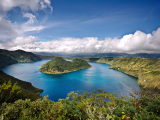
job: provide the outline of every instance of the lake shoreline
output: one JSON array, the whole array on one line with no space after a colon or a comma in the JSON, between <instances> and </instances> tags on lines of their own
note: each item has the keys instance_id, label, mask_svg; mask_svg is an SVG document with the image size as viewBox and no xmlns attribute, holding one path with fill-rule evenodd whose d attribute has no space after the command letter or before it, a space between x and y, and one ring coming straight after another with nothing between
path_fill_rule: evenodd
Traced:
<instances>
[{"instance_id":1,"label":"lake shoreline","mask_svg":"<svg viewBox=\"0 0 160 120\"><path fill-rule=\"evenodd\" d=\"M81 90L90 92L99 88L109 91L111 91L111 93L115 93L119 94L128 95L132 90L136 90L139 91L140 89L136 78L131 77L123 73L119 72L115 70L109 70L109 65L92 62L88 62L92 67L88 69L83 69L68 73L58 74L46 74L39 71L40 65L45 64L45 63L50 60L44 60L40 61L31 63L20 63L14 64L10 66L6 66L3 70L8 74L20 79L21 80L26 81L32 83L32 85L38 88L45 90L40 94L43 98L45 95L49 95L49 99L53 100L54 101L58 101L59 98L65 98L70 91L74 91ZM58 90L60 94L56 94Z\"/></svg>"},{"instance_id":2,"label":"lake shoreline","mask_svg":"<svg viewBox=\"0 0 160 120\"><path fill-rule=\"evenodd\" d=\"M83 60L90 61L98 63L104 63L110 66L109 70L110 69L113 69L121 72L134 77L138 78L138 83L141 89L147 89L145 90L151 89L155 89L155 91L159 91L160 93L160 87L158 87L158 84L160 84L156 79L158 79L160 76L152 74L158 72L158 65L159 60L157 59L152 59L154 60L147 58L139 58L131 57L127 58L128 57L124 58L95 58L86 58ZM157 64L158 64L156 69L151 70L148 68L153 67L150 65L154 65ZM151 66L147 67L143 69L143 65L149 65ZM134 65L137 64L137 66ZM142 72L145 71L147 72ZM153 62L154 61L156 62Z\"/></svg>"}]
</instances>

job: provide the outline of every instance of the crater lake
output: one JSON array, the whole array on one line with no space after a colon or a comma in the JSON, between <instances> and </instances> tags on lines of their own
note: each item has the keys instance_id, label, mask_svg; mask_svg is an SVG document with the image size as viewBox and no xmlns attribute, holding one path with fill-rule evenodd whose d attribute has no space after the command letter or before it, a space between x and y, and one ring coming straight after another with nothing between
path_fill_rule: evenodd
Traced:
<instances>
[{"instance_id":1,"label":"crater lake","mask_svg":"<svg viewBox=\"0 0 160 120\"><path fill-rule=\"evenodd\" d=\"M32 85L36 87L45 90L40 94L43 98L45 95L49 95L49 99L50 99L56 102L59 99L66 98L68 93L72 91L82 90L85 91L90 92L94 90L97 90L97 88L103 89L112 93L115 93L125 95L129 95L129 92L131 92L135 90L138 91L140 90L139 84L137 82L137 78L128 75L119 71L111 69L108 69L111 67L108 65L103 63L89 62L88 62L92 67L93 68L82 69L74 72L63 74L46 74L39 71L41 65L45 64L46 62L51 60L43 60L41 61L29 63L18 63L14 64L4 67L1 68L4 72L8 74L21 80L30 82Z\"/></svg>"}]
</instances>

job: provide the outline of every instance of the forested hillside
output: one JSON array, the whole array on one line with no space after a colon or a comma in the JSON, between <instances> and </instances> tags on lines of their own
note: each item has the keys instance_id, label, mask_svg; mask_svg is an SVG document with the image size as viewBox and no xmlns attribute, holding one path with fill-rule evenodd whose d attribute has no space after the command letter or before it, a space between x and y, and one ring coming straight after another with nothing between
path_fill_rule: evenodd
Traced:
<instances>
[{"instance_id":1,"label":"forested hillside","mask_svg":"<svg viewBox=\"0 0 160 120\"><path fill-rule=\"evenodd\" d=\"M0 49L0 67L1 67L9 65L20 62L33 62L42 60L40 57L30 52L26 52L22 50L11 51L5 50Z\"/></svg>"},{"instance_id":2,"label":"forested hillside","mask_svg":"<svg viewBox=\"0 0 160 120\"><path fill-rule=\"evenodd\" d=\"M109 65L110 65L111 68L121 71L125 73L133 76L138 77L138 83L144 87L147 88L147 87L151 88L155 88L160 90L160 59L141 58L135 57L129 57L123 58L119 57L117 58L101 58L97 59L93 58L88 58L84 60L88 61L92 61L96 62L105 63Z\"/></svg>"},{"instance_id":3,"label":"forested hillside","mask_svg":"<svg viewBox=\"0 0 160 120\"><path fill-rule=\"evenodd\" d=\"M12 85L16 83L21 89L22 92L17 96L15 96L17 97L13 99L15 100L20 99L24 99L29 98L27 99L35 100L39 98L41 98L40 93L41 92L44 90L36 88L33 86L32 85L32 84L28 82L20 80L9 75L5 73L1 70L0 71L0 85L1 85L6 82L7 83L10 81ZM2 95L3 90L2 92L0 87L0 92ZM8 94L4 92L6 96Z\"/></svg>"}]
</instances>

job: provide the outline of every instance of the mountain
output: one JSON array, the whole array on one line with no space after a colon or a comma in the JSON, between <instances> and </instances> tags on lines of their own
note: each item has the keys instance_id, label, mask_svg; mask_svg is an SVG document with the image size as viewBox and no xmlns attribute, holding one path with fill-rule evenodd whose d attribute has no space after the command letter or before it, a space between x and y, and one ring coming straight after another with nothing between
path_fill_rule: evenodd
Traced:
<instances>
[{"instance_id":1,"label":"mountain","mask_svg":"<svg viewBox=\"0 0 160 120\"><path fill-rule=\"evenodd\" d=\"M52 59L56 57L57 56L48 56L36 54L36 55L42 59Z\"/></svg>"},{"instance_id":2,"label":"mountain","mask_svg":"<svg viewBox=\"0 0 160 120\"><path fill-rule=\"evenodd\" d=\"M67 61L61 57L57 57L48 62L41 66L43 67L38 70L44 73L53 74L55 74L66 73L79 70L79 69L90 68L91 66L92 65L88 64L89 63L81 59L75 59L71 61Z\"/></svg>"},{"instance_id":3,"label":"mountain","mask_svg":"<svg viewBox=\"0 0 160 120\"><path fill-rule=\"evenodd\" d=\"M160 53L137 53L133 54L125 53L68 53L56 52L50 53L52 52L35 52L35 54L38 54L44 56L60 56L64 58L97 58L112 57L135 57L150 58L160 58Z\"/></svg>"},{"instance_id":4,"label":"mountain","mask_svg":"<svg viewBox=\"0 0 160 120\"><path fill-rule=\"evenodd\" d=\"M39 56L34 54L30 52L26 52L22 50L11 51L0 49L0 67L1 67L9 65L20 62L33 62L42 60L40 56L39 58Z\"/></svg>"}]
</instances>

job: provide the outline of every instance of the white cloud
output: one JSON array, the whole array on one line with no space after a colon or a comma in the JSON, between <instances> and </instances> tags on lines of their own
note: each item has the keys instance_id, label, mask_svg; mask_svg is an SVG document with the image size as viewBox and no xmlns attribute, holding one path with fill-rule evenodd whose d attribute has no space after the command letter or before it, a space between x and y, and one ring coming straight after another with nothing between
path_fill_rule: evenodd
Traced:
<instances>
[{"instance_id":1,"label":"white cloud","mask_svg":"<svg viewBox=\"0 0 160 120\"><path fill-rule=\"evenodd\" d=\"M43 26L39 25L40 26L32 26L23 28L24 33L25 32L32 31L39 31L44 29L48 27L47 26Z\"/></svg>"},{"instance_id":2,"label":"white cloud","mask_svg":"<svg viewBox=\"0 0 160 120\"><path fill-rule=\"evenodd\" d=\"M51 14L53 10L53 9L51 5L49 4L51 4L50 0L45 0L40 2L41 6L41 9L44 10L48 7L51 9Z\"/></svg>"},{"instance_id":3,"label":"white cloud","mask_svg":"<svg viewBox=\"0 0 160 120\"><path fill-rule=\"evenodd\" d=\"M15 37L15 35L17 35L19 33L21 32L15 27L17 27L15 23L11 23L11 21L5 19L4 16L0 15L0 40L3 41L8 38Z\"/></svg>"},{"instance_id":4,"label":"white cloud","mask_svg":"<svg viewBox=\"0 0 160 120\"><path fill-rule=\"evenodd\" d=\"M27 32L32 31L39 31L44 29L48 27L46 26L44 26L39 24L37 18L36 20L36 16L32 14L27 12L28 13L23 13L23 17L28 18L28 21L27 21L23 23L19 24L15 22L16 23L12 23L9 19L8 21L4 16L0 15L0 41L3 42L7 40L8 39L12 39L20 35L22 35Z\"/></svg>"},{"instance_id":5,"label":"white cloud","mask_svg":"<svg viewBox=\"0 0 160 120\"><path fill-rule=\"evenodd\" d=\"M32 14L27 12L28 13L23 13L23 17L29 18L30 19L26 22L20 25L19 25L21 29L21 31L25 32L34 31L39 31L44 29L48 27L40 25L37 25L38 21L36 18L36 16Z\"/></svg>"},{"instance_id":6,"label":"white cloud","mask_svg":"<svg viewBox=\"0 0 160 120\"><path fill-rule=\"evenodd\" d=\"M123 53L121 52L134 53L139 53L144 52L153 53L160 52L160 28L157 29L157 30L152 33L154 34L144 34L146 33L140 31L136 31L134 34L124 35L121 39L115 38L114 39L108 38L102 41L99 41L97 37L88 37L80 39L81 38L61 38L61 40L55 40L43 42L37 42L35 41L39 39L38 38L33 36L25 37L19 37L10 41L5 43L1 43L0 46L1 49L8 49L13 50L20 49L33 52L65 52L80 53L82 52L87 53L92 52L105 53L116 52Z\"/></svg>"},{"instance_id":7,"label":"white cloud","mask_svg":"<svg viewBox=\"0 0 160 120\"><path fill-rule=\"evenodd\" d=\"M28 13L24 13L23 16L24 17L29 18L29 20L24 24L33 24L34 22L38 22L35 15L32 14L27 12Z\"/></svg>"},{"instance_id":8,"label":"white cloud","mask_svg":"<svg viewBox=\"0 0 160 120\"><path fill-rule=\"evenodd\" d=\"M4 42L6 43L1 43L0 45L1 49L7 49L11 50L24 49L20 46L23 46L33 43L37 40L38 40L38 38L33 36L29 36L27 37L17 37L17 38L10 41Z\"/></svg>"},{"instance_id":9,"label":"white cloud","mask_svg":"<svg viewBox=\"0 0 160 120\"><path fill-rule=\"evenodd\" d=\"M5 43L1 43L0 46L1 49L8 49L13 50L20 49L33 52L65 52L80 53L82 52L87 53L92 52L105 53L116 52L123 53L121 52L134 53L140 53L144 52L153 53L160 52L160 28L157 29L157 30L152 33L154 34L144 34L146 33L140 31L136 31L134 34L124 35L121 39L115 38L114 39L108 38L102 41L99 41L97 37L88 37L80 39L81 38L61 38L61 40L55 40L43 42L37 42L35 41L39 39L38 38L33 36L25 37L19 37L10 41Z\"/></svg>"},{"instance_id":10,"label":"white cloud","mask_svg":"<svg viewBox=\"0 0 160 120\"><path fill-rule=\"evenodd\" d=\"M50 0L0 0L0 10L4 11L8 11L16 7L20 7L21 9L21 10L25 11L32 10L33 12L38 11L38 10L43 8L43 10L49 8L50 8L51 12L53 11L53 8L52 8ZM44 9L44 5L46 6ZM41 4L42 2L43 4L43 5Z\"/></svg>"},{"instance_id":11,"label":"white cloud","mask_svg":"<svg viewBox=\"0 0 160 120\"><path fill-rule=\"evenodd\" d=\"M8 41L5 43L2 44L7 47L12 47L20 45L24 45L32 43L36 41L37 39L38 41L38 38L33 36L30 36L26 37L17 37L17 38L10 41Z\"/></svg>"}]
</instances>

